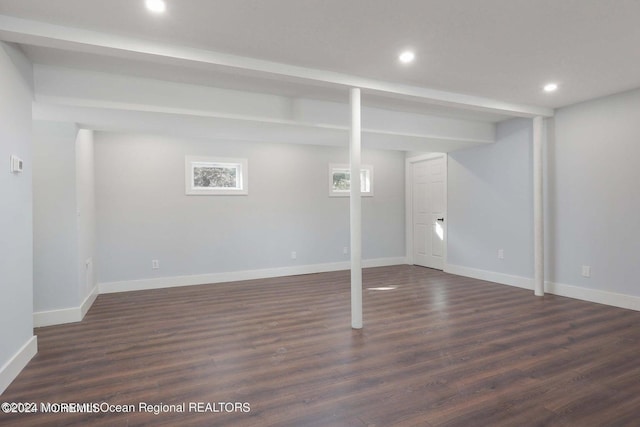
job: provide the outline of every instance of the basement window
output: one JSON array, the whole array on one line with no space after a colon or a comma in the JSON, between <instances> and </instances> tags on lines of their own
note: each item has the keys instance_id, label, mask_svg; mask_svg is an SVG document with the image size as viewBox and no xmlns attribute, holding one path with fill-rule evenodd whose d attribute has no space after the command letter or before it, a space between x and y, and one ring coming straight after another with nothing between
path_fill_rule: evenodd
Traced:
<instances>
[{"instance_id":1,"label":"basement window","mask_svg":"<svg viewBox=\"0 0 640 427\"><path fill-rule=\"evenodd\" d=\"M186 156L185 161L185 189L187 195L248 195L248 164L247 159L192 156Z\"/></svg>"},{"instance_id":2,"label":"basement window","mask_svg":"<svg viewBox=\"0 0 640 427\"><path fill-rule=\"evenodd\" d=\"M350 169L349 165L343 164L329 164L329 197L348 197L350 194ZM365 197L369 197L373 196L373 165L361 165L361 195Z\"/></svg>"}]
</instances>

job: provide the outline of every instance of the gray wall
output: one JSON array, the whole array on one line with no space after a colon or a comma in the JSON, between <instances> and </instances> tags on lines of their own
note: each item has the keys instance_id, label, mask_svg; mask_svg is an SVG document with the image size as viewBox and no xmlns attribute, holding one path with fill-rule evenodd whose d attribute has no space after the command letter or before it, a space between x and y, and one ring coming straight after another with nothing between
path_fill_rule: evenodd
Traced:
<instances>
[{"instance_id":1,"label":"gray wall","mask_svg":"<svg viewBox=\"0 0 640 427\"><path fill-rule=\"evenodd\" d=\"M448 264L531 278L533 273L532 186L532 120L514 119L497 124L497 143L451 153L448 160ZM497 249L504 249L504 259L497 259Z\"/></svg>"},{"instance_id":2,"label":"gray wall","mask_svg":"<svg viewBox=\"0 0 640 427\"><path fill-rule=\"evenodd\" d=\"M93 130L78 130L76 124L44 121L33 121L34 159L33 189L34 197L34 311L39 312L78 307L95 285L92 272L95 243L94 157L93 146Z\"/></svg>"},{"instance_id":3,"label":"gray wall","mask_svg":"<svg viewBox=\"0 0 640 427\"><path fill-rule=\"evenodd\" d=\"M553 282L640 296L640 209L640 89L557 110L555 121L555 142L549 144L548 219L547 241L549 245L548 256L548 279ZM592 265L592 277L584 279L581 275L581 265Z\"/></svg>"},{"instance_id":4,"label":"gray wall","mask_svg":"<svg viewBox=\"0 0 640 427\"><path fill-rule=\"evenodd\" d=\"M27 342L33 335L33 294L33 238L32 215L32 172L31 135L31 106L33 95L32 72L31 65L21 52L13 46L0 42L0 189L2 207L0 211L0 228L2 235L0 242L0 323L0 367L10 360ZM16 154L24 160L24 173L17 175L12 174L9 169L9 157Z\"/></svg>"},{"instance_id":5,"label":"gray wall","mask_svg":"<svg viewBox=\"0 0 640 427\"><path fill-rule=\"evenodd\" d=\"M76 207L76 167L75 142L77 129L74 124L38 121L33 121L34 161L33 185L34 197L34 312L74 307L79 305L77 262L78 251Z\"/></svg>"},{"instance_id":6,"label":"gray wall","mask_svg":"<svg viewBox=\"0 0 640 427\"><path fill-rule=\"evenodd\" d=\"M95 132L97 235L97 266L98 282L105 282L315 264L349 260L349 255L343 254L343 247L349 245L348 198L328 198L328 163L348 163L348 150L339 148L266 143L226 143L191 139ZM375 198L363 198L363 258L404 257L404 152L364 150L362 162L374 165ZM249 196L186 196L184 186L184 155L196 155L249 158ZM151 259L160 260L160 270L151 270ZM289 258L292 251L298 252L296 261Z\"/></svg>"},{"instance_id":7,"label":"gray wall","mask_svg":"<svg viewBox=\"0 0 640 427\"><path fill-rule=\"evenodd\" d=\"M95 214L94 151L93 130L80 129L75 140L75 183L76 197L77 237L78 255L76 261L79 287L78 294L81 303L88 296L95 286L94 270L95 232L96 225Z\"/></svg>"},{"instance_id":8,"label":"gray wall","mask_svg":"<svg viewBox=\"0 0 640 427\"><path fill-rule=\"evenodd\" d=\"M637 186L640 181L640 89L559 109L554 120L549 123L550 133L545 160L547 168L545 206L546 280L553 283L640 297L640 288L636 279L640 273L638 258L640 251L640 191ZM531 120L517 119L499 123L497 144L452 153L449 158L449 235L448 262L454 265L532 278L532 217ZM588 265L592 267L591 278L581 277L581 265ZM496 251L501 247L505 249L505 260L497 260Z\"/></svg>"}]
</instances>

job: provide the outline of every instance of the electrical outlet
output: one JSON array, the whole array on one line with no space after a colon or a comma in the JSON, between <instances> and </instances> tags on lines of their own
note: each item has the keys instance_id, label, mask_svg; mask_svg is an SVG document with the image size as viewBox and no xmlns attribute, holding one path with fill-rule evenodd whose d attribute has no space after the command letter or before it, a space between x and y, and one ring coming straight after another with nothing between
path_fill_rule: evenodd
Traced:
<instances>
[{"instance_id":1,"label":"electrical outlet","mask_svg":"<svg viewBox=\"0 0 640 427\"><path fill-rule=\"evenodd\" d=\"M498 249L497 254L497 258L500 259L504 259L504 249Z\"/></svg>"},{"instance_id":2,"label":"electrical outlet","mask_svg":"<svg viewBox=\"0 0 640 427\"><path fill-rule=\"evenodd\" d=\"M591 266L585 265L583 265L582 268L582 276L587 278L591 277Z\"/></svg>"},{"instance_id":3,"label":"electrical outlet","mask_svg":"<svg viewBox=\"0 0 640 427\"><path fill-rule=\"evenodd\" d=\"M343 249L343 254L348 254L348 248L346 245Z\"/></svg>"},{"instance_id":4,"label":"electrical outlet","mask_svg":"<svg viewBox=\"0 0 640 427\"><path fill-rule=\"evenodd\" d=\"M294 251L292 251L291 254L291 259L293 260L297 259L297 253Z\"/></svg>"},{"instance_id":5,"label":"electrical outlet","mask_svg":"<svg viewBox=\"0 0 640 427\"><path fill-rule=\"evenodd\" d=\"M159 260L152 260L152 269L157 269L161 268L159 266Z\"/></svg>"}]
</instances>

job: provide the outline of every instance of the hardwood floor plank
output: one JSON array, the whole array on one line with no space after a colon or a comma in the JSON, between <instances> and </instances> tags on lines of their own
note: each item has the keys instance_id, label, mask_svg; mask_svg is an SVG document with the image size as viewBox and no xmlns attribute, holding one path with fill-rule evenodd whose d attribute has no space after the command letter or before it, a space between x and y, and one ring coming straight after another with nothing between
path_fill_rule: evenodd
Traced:
<instances>
[{"instance_id":1,"label":"hardwood floor plank","mask_svg":"<svg viewBox=\"0 0 640 427\"><path fill-rule=\"evenodd\" d=\"M0 402L107 402L111 404L156 404L249 402L251 412L115 413L0 414L1 426L167 425L196 426L476 426L637 426L640 418L640 313L551 295L536 299L531 292L410 265L365 269L363 290L365 329L356 332L350 328L349 271L240 282L100 295L83 322L37 329L39 352L0 398Z\"/></svg>"}]
</instances>

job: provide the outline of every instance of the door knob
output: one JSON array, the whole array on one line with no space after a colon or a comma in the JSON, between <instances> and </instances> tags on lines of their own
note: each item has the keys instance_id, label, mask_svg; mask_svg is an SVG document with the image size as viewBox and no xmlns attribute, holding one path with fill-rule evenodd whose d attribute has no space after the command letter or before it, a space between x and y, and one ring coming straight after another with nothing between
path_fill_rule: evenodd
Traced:
<instances>
[{"instance_id":1,"label":"door knob","mask_svg":"<svg viewBox=\"0 0 640 427\"><path fill-rule=\"evenodd\" d=\"M437 221L444 222L444 218L438 218Z\"/></svg>"}]
</instances>

